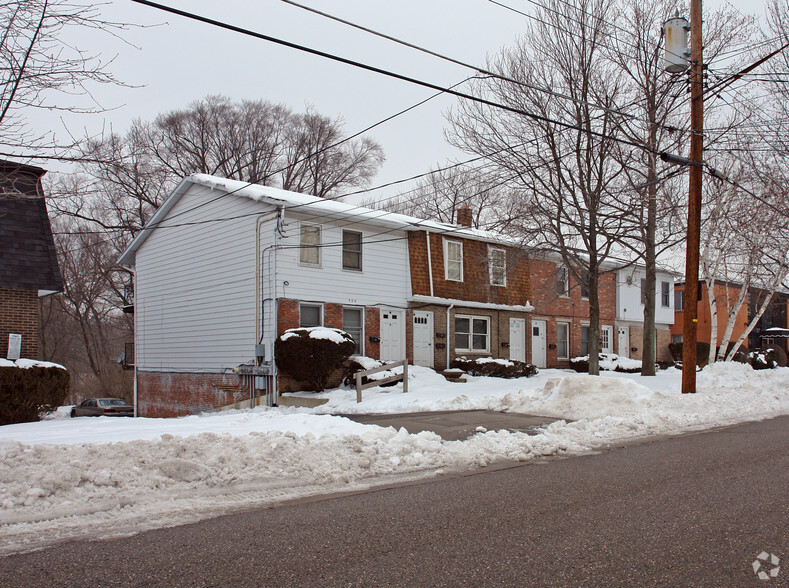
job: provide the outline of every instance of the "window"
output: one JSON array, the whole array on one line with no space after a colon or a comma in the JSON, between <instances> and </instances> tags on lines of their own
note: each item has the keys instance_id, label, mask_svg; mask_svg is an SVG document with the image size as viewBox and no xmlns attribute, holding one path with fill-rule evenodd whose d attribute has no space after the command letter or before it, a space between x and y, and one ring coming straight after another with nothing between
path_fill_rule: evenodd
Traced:
<instances>
[{"instance_id":1,"label":"window","mask_svg":"<svg viewBox=\"0 0 789 588\"><path fill-rule=\"evenodd\" d=\"M343 238L342 259L342 269L362 271L362 232L343 230L342 234Z\"/></svg>"},{"instance_id":2,"label":"window","mask_svg":"<svg viewBox=\"0 0 789 588\"><path fill-rule=\"evenodd\" d=\"M356 347L353 353L355 355L363 355L363 310L360 308L353 308L343 307L343 330L351 335L356 344Z\"/></svg>"},{"instance_id":3,"label":"window","mask_svg":"<svg viewBox=\"0 0 789 588\"><path fill-rule=\"evenodd\" d=\"M613 326L601 326L601 351L605 353L613 353Z\"/></svg>"},{"instance_id":4,"label":"window","mask_svg":"<svg viewBox=\"0 0 789 588\"><path fill-rule=\"evenodd\" d=\"M506 252L504 249L494 248L489 248L489 258L490 280L491 285L498 286L506 286Z\"/></svg>"},{"instance_id":5,"label":"window","mask_svg":"<svg viewBox=\"0 0 789 588\"><path fill-rule=\"evenodd\" d=\"M455 347L457 351L474 351L489 352L489 317L483 317L455 315Z\"/></svg>"},{"instance_id":6,"label":"window","mask_svg":"<svg viewBox=\"0 0 789 588\"><path fill-rule=\"evenodd\" d=\"M682 343L683 341L683 335L681 334L675 334L673 335L672 336L672 343Z\"/></svg>"},{"instance_id":7,"label":"window","mask_svg":"<svg viewBox=\"0 0 789 588\"><path fill-rule=\"evenodd\" d=\"M647 279L643 278L640 281L640 295L641 303L643 306L646 302L647 290L646 284L646 280Z\"/></svg>"},{"instance_id":8,"label":"window","mask_svg":"<svg viewBox=\"0 0 789 588\"><path fill-rule=\"evenodd\" d=\"M322 305L316 304L299 304L299 311L300 317L299 322L299 326L304 327L309 327L322 326L323 322L323 310Z\"/></svg>"},{"instance_id":9,"label":"window","mask_svg":"<svg viewBox=\"0 0 789 588\"><path fill-rule=\"evenodd\" d=\"M462 243L457 241L451 241L444 239L444 253L445 279L455 281L463 281L463 254Z\"/></svg>"},{"instance_id":10,"label":"window","mask_svg":"<svg viewBox=\"0 0 789 588\"><path fill-rule=\"evenodd\" d=\"M589 333L590 327L587 325L583 325L581 328L581 349L580 354L583 356L589 354Z\"/></svg>"},{"instance_id":11,"label":"window","mask_svg":"<svg viewBox=\"0 0 789 588\"><path fill-rule=\"evenodd\" d=\"M567 296L569 291L568 278L568 271L567 267L559 266L556 271L556 293L561 296Z\"/></svg>"},{"instance_id":12,"label":"window","mask_svg":"<svg viewBox=\"0 0 789 588\"><path fill-rule=\"evenodd\" d=\"M671 286L669 282L665 281L661 281L661 299L662 307L666 308L670 308L670 300Z\"/></svg>"},{"instance_id":13,"label":"window","mask_svg":"<svg viewBox=\"0 0 789 588\"><path fill-rule=\"evenodd\" d=\"M590 278L588 270L582 270L580 274L581 278L580 282L581 296L583 298L589 298L589 290Z\"/></svg>"},{"instance_id":14,"label":"window","mask_svg":"<svg viewBox=\"0 0 789 588\"><path fill-rule=\"evenodd\" d=\"M675 311L684 310L684 290L678 290L680 291L675 291L674 295L675 301Z\"/></svg>"},{"instance_id":15,"label":"window","mask_svg":"<svg viewBox=\"0 0 789 588\"><path fill-rule=\"evenodd\" d=\"M569 323L563 322L557 322L557 359L569 359Z\"/></svg>"},{"instance_id":16,"label":"window","mask_svg":"<svg viewBox=\"0 0 789 588\"><path fill-rule=\"evenodd\" d=\"M318 225L311 225L302 223L300 227L300 263L307 265L320 266L321 262L321 255L320 251L321 239L321 227Z\"/></svg>"}]
</instances>

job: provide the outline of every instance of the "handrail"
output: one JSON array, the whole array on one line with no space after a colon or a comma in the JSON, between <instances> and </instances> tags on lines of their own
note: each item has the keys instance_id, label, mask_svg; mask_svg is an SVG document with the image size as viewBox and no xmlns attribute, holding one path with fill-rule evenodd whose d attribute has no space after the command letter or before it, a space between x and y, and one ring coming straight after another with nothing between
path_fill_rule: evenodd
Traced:
<instances>
[{"instance_id":1,"label":"handrail","mask_svg":"<svg viewBox=\"0 0 789 588\"><path fill-rule=\"evenodd\" d=\"M355 373L355 378L357 394L357 403L362 403L362 391L369 388L378 386L392 382L403 381L403 392L408 393L408 363L406 358L404 360L388 364L375 368ZM361 384L362 377L376 373L389 370L403 365L403 373L384 378L377 380L372 380L365 384Z\"/></svg>"}]
</instances>

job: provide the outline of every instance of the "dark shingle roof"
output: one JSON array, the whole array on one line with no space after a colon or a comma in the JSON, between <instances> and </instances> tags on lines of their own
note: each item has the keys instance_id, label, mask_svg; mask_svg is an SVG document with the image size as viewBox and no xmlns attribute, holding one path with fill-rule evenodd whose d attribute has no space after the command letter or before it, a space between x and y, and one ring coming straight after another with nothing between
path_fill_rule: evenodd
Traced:
<instances>
[{"instance_id":1,"label":"dark shingle roof","mask_svg":"<svg viewBox=\"0 0 789 588\"><path fill-rule=\"evenodd\" d=\"M0 288L10 288L61 291L63 286L40 178L47 172L37 167L0 160Z\"/></svg>"}]
</instances>

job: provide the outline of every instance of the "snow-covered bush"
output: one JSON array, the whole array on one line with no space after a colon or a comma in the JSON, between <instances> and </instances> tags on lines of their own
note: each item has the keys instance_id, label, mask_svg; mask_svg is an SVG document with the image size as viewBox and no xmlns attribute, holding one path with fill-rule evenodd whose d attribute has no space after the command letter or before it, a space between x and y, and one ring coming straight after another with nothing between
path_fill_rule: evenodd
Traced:
<instances>
[{"instance_id":1,"label":"snow-covered bush","mask_svg":"<svg viewBox=\"0 0 789 588\"><path fill-rule=\"evenodd\" d=\"M56 364L25 359L13 361L0 358L0 425L25 422L32 422L40 420L40 416L56 410L65 400L69 391L70 377L65 368Z\"/></svg>"},{"instance_id":2,"label":"snow-covered bush","mask_svg":"<svg viewBox=\"0 0 789 588\"><path fill-rule=\"evenodd\" d=\"M779 347L769 347L751 351L748 355L748 361L754 370L771 369L778 367L783 367L787 365L787 356L785 351Z\"/></svg>"},{"instance_id":3,"label":"snow-covered bush","mask_svg":"<svg viewBox=\"0 0 789 588\"><path fill-rule=\"evenodd\" d=\"M628 373L636 373L641 371L642 365L641 361L623 357L613 354L599 353L599 366L600 370L614 371ZM589 355L574 357L570 361L574 370L581 373L588 373L589 369Z\"/></svg>"},{"instance_id":4,"label":"snow-covered bush","mask_svg":"<svg viewBox=\"0 0 789 588\"><path fill-rule=\"evenodd\" d=\"M706 365L709 356L710 344L706 342L697 342L697 365ZM682 341L677 343L670 343L668 346L672 357L674 361L681 362L683 358L683 345Z\"/></svg>"},{"instance_id":5,"label":"snow-covered bush","mask_svg":"<svg viewBox=\"0 0 789 588\"><path fill-rule=\"evenodd\" d=\"M343 363L354 351L355 343L351 335L341 330L323 327L289 329L278 338L275 345L275 359L278 369L297 380L308 382L316 393L323 391L332 372L341 367Z\"/></svg>"},{"instance_id":6,"label":"snow-covered bush","mask_svg":"<svg viewBox=\"0 0 789 588\"><path fill-rule=\"evenodd\" d=\"M483 376L505 378L512 378L529 377L537 374L538 370L533 364L513 360L497 359L490 357L485 358L469 359L465 357L458 357L451 362L451 368L460 369L469 374L475 376Z\"/></svg>"}]
</instances>

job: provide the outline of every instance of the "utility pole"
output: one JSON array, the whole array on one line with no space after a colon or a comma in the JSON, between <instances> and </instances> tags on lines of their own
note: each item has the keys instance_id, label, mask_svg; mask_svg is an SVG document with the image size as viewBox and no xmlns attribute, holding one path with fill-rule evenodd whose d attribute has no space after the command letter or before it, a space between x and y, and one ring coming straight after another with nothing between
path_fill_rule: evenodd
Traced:
<instances>
[{"instance_id":1,"label":"utility pole","mask_svg":"<svg viewBox=\"0 0 789 588\"><path fill-rule=\"evenodd\" d=\"M691 0L690 14L691 24L691 63L690 74L691 96L691 134L690 159L693 163L689 168L689 196L686 247L685 293L683 344L682 393L696 393L697 337L698 285L702 189L703 135L703 56L702 33L702 0Z\"/></svg>"}]
</instances>

